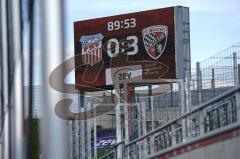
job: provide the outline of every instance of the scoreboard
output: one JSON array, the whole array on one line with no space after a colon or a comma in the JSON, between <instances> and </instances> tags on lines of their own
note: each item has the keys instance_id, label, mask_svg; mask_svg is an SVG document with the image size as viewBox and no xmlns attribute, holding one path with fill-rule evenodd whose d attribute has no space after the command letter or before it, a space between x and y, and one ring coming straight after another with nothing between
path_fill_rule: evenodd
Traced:
<instances>
[{"instance_id":1,"label":"scoreboard","mask_svg":"<svg viewBox=\"0 0 240 159\"><path fill-rule=\"evenodd\" d=\"M189 21L188 13L184 15L183 9L188 11L188 8L182 7L171 7L167 8L153 10L126 14L101 18L74 22L75 65L81 67L76 67L75 72L75 80L77 89L112 87L116 81L138 80L151 79L161 79L159 78L169 79L182 78L184 75L184 60L190 57L189 52L183 52L181 43L184 36L180 37L180 34L185 33L180 30L184 27L184 16L187 17L185 21ZM181 69L177 68L181 65Z\"/></svg>"}]
</instances>

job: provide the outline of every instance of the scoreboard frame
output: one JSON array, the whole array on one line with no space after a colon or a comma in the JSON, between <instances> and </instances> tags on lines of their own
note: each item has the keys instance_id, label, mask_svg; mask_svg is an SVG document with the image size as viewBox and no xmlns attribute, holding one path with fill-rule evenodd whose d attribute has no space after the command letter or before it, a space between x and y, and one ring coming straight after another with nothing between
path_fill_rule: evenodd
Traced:
<instances>
[{"instance_id":1,"label":"scoreboard frame","mask_svg":"<svg viewBox=\"0 0 240 159\"><path fill-rule=\"evenodd\" d=\"M189 8L180 6L172 7L132 13L100 18L74 22L74 35L75 57L75 65L80 67L76 67L75 72L75 83L77 89L86 90L90 90L96 88L112 88L115 81L139 80L164 79L184 79L190 76L190 36L189 13Z\"/></svg>"}]
</instances>

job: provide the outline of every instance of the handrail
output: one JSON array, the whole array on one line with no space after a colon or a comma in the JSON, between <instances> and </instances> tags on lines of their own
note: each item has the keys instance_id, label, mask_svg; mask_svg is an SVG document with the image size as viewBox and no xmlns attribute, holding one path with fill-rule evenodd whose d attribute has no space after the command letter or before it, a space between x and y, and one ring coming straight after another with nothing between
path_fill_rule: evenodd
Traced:
<instances>
[{"instance_id":1,"label":"handrail","mask_svg":"<svg viewBox=\"0 0 240 159\"><path fill-rule=\"evenodd\" d=\"M240 91L240 87L239 86L237 87L227 91L224 93L220 95L215 97L207 102L206 102L202 104L198 107L187 113L182 115L179 117L169 122L168 122L160 127L148 133L137 139L135 139L126 144L126 146L129 146L152 135L157 132L170 125L173 123L177 122L177 121L182 119L198 111L199 110L200 110L217 101L222 98L227 96L230 95L235 92Z\"/></svg>"},{"instance_id":2,"label":"handrail","mask_svg":"<svg viewBox=\"0 0 240 159\"><path fill-rule=\"evenodd\" d=\"M198 141L200 141L204 139L208 138L212 136L217 136L215 135L221 134L225 132L239 128L240 128L240 123L235 123L235 124L224 127L223 128L218 130L218 129L203 136L201 136L194 138L193 139L183 143L181 143L175 146L167 148L166 149L159 152L146 157L146 159L149 159L159 156L159 155L167 153L173 150L175 150L179 148L190 144L195 143Z\"/></svg>"},{"instance_id":3,"label":"handrail","mask_svg":"<svg viewBox=\"0 0 240 159\"><path fill-rule=\"evenodd\" d=\"M215 97L207 102L203 103L199 106L191 111L182 115L174 120L171 121L152 131L143 136L133 140L128 143L125 144L125 141L122 141L114 145L114 150L110 152L99 158L97 159L105 159L114 157L114 153L116 153L116 147L120 145L120 144L124 144L125 149L132 145L136 144L137 142L142 141L147 138L157 133L157 135L161 135L160 131L166 129L164 128L170 127L180 121L189 118L193 114L197 112L201 111L211 105L222 100L222 99L232 95L233 93L238 92L240 91L240 86L233 88L220 95ZM187 141L183 142L183 141L177 144L165 147L164 149L158 150L157 151L146 155L144 158L153 158L160 155L171 151L175 149L183 146L189 144L199 141L212 136L215 135L226 132L233 129L238 128L240 127L239 123L234 122L234 123L220 127L211 131L209 131L201 135L197 135L196 137L190 137ZM128 153L131 151L124 151ZM236 111L238 111L238 107ZM176 132L177 128L175 128ZM186 132L181 132L184 133ZM162 135L164 134L163 132ZM173 140L172 138L171 141ZM150 143L153 144L155 143Z\"/></svg>"},{"instance_id":4,"label":"handrail","mask_svg":"<svg viewBox=\"0 0 240 159\"><path fill-rule=\"evenodd\" d=\"M115 153L115 150L113 150L104 155L99 158L96 159L103 159L109 156L114 153Z\"/></svg>"},{"instance_id":5,"label":"handrail","mask_svg":"<svg viewBox=\"0 0 240 159\"><path fill-rule=\"evenodd\" d=\"M104 158L109 156L113 153L116 152L116 147L120 145L125 143L125 141L123 140L119 142L114 144L114 150L111 151L104 155L99 158L96 159L104 159Z\"/></svg>"}]
</instances>

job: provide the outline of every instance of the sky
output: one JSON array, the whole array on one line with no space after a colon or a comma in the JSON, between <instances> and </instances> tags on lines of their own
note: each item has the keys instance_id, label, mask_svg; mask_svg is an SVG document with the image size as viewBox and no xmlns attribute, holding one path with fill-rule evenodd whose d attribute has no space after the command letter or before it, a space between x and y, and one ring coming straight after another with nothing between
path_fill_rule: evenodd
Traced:
<instances>
[{"instance_id":1,"label":"sky","mask_svg":"<svg viewBox=\"0 0 240 159\"><path fill-rule=\"evenodd\" d=\"M190 24L191 46L191 55L193 64L198 61L201 61L217 53L222 50L227 48L236 43L240 41L239 35L240 35L240 0L197 0L157 0L123 0L119 1L115 0L93 0L89 1L77 0L66 0L66 22L67 44L67 48L66 50L69 56L73 55L74 50L73 39L73 22L78 21L115 15L161 8L179 5L189 7L190 11Z\"/></svg>"}]
</instances>

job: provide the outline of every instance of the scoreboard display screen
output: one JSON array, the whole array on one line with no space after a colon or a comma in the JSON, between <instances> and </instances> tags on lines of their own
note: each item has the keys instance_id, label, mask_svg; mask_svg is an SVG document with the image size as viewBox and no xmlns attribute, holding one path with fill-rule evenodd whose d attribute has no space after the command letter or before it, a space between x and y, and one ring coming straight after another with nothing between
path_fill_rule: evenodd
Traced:
<instances>
[{"instance_id":1,"label":"scoreboard display screen","mask_svg":"<svg viewBox=\"0 0 240 159\"><path fill-rule=\"evenodd\" d=\"M152 79L176 79L176 57L175 34L176 30L175 25L175 7L174 7L160 9L126 14L101 18L74 22L75 64L76 65L75 76L76 87L79 89L90 88L97 88L112 87L115 81L137 80Z\"/></svg>"}]
</instances>

